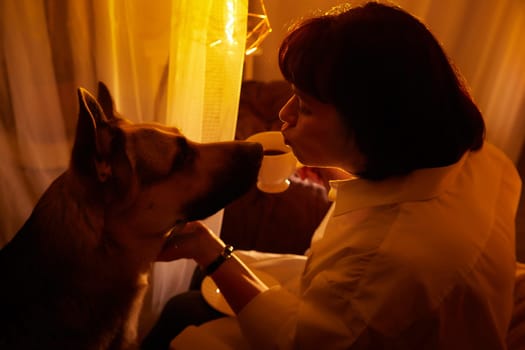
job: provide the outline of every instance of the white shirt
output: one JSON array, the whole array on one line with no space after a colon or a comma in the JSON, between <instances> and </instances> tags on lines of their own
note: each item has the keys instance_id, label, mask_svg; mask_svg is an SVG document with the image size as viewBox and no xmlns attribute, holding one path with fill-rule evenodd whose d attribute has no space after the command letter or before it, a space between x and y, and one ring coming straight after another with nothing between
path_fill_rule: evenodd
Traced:
<instances>
[{"instance_id":1,"label":"white shirt","mask_svg":"<svg viewBox=\"0 0 525 350\"><path fill-rule=\"evenodd\" d=\"M456 164L446 167L418 170L405 177L376 182L359 179L333 182L336 193L335 205L329 213L325 228L314 235L299 290L294 292L283 287L274 287L255 298L234 318L221 321L236 329L238 336L229 348L245 348L248 343L255 349L506 349L505 338L512 312L515 264L514 223L522 183L512 162L492 145L486 143L481 151L468 153ZM179 345L195 335L196 328L192 327L177 338L173 345ZM205 334L211 335L209 327Z\"/></svg>"}]
</instances>

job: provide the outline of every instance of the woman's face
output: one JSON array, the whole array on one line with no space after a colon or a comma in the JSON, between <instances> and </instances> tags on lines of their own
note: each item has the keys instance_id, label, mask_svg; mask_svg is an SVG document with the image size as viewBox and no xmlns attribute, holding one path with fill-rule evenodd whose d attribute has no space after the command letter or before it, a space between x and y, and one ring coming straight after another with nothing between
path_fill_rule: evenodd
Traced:
<instances>
[{"instance_id":1,"label":"woman's face","mask_svg":"<svg viewBox=\"0 0 525 350\"><path fill-rule=\"evenodd\" d=\"M351 133L347 128L338 112L333 105L323 103L312 97L303 93L294 87L294 94L282 108L279 115L284 124L281 129L286 143L290 145L299 161L306 165L324 167L339 167L353 174L364 166L364 157L358 150Z\"/></svg>"}]
</instances>

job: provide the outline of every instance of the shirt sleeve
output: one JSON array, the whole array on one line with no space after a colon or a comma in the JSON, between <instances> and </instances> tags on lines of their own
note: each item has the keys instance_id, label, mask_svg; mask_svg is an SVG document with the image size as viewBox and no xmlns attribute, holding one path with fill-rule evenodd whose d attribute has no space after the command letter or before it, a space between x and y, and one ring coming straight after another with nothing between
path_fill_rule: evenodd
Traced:
<instances>
[{"instance_id":1,"label":"shirt sleeve","mask_svg":"<svg viewBox=\"0 0 525 350\"><path fill-rule=\"evenodd\" d=\"M253 299L238 315L241 331L254 348L275 349L312 349L329 348L334 350L341 349L358 349L369 348L370 341L380 344L401 336L418 315L410 310L428 310L427 300L424 292L417 287L418 283L403 262L379 259L374 251L365 251L360 254L343 252L337 262L329 268L315 275L306 288L297 295L282 287L273 287Z\"/></svg>"},{"instance_id":2,"label":"shirt sleeve","mask_svg":"<svg viewBox=\"0 0 525 350\"><path fill-rule=\"evenodd\" d=\"M282 287L276 286L261 294L253 300L239 313L238 318L241 329L246 338L255 348L276 349L319 349L321 345L329 345L331 349L350 349L357 337L365 330L366 325L358 313L354 310L348 297L348 291L340 281L334 281L331 277L329 271L318 275L306 293L301 297L288 291Z\"/></svg>"},{"instance_id":3,"label":"shirt sleeve","mask_svg":"<svg viewBox=\"0 0 525 350\"><path fill-rule=\"evenodd\" d=\"M243 309L238 315L241 330L252 346L256 348L270 349L274 348L283 349L287 349L292 348L293 340L298 313L297 312L300 301L296 296L280 286L275 286L258 296L247 305Z\"/></svg>"}]
</instances>

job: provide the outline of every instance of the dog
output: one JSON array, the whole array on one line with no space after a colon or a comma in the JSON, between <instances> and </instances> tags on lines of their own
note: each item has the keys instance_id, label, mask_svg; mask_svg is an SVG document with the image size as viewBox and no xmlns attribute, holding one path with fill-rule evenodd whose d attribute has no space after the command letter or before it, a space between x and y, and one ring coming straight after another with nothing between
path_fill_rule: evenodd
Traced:
<instances>
[{"instance_id":1,"label":"dog","mask_svg":"<svg viewBox=\"0 0 525 350\"><path fill-rule=\"evenodd\" d=\"M237 198L255 184L262 157L262 145L241 141L199 144L189 140L176 128L155 124L134 124L117 114L109 89L99 82L97 99L82 87L78 89L79 114L69 168L53 182L40 198L27 221L8 244L0 252L0 349L52 349L61 350L136 349L138 316L147 287L150 268L174 230L188 221L206 218Z\"/></svg>"}]
</instances>

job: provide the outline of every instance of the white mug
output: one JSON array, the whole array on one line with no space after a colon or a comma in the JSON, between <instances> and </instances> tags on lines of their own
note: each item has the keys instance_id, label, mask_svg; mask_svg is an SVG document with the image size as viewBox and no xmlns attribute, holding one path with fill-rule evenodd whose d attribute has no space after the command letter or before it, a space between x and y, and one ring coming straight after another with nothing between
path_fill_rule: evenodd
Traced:
<instances>
[{"instance_id":1,"label":"white mug","mask_svg":"<svg viewBox=\"0 0 525 350\"><path fill-rule=\"evenodd\" d=\"M295 172L297 164L297 160L290 147L284 143L283 134L279 131L268 131L255 134L247 138L246 141L257 142L263 146L264 155L258 176L257 187L262 191L268 193L277 193L285 191L289 187L290 183L289 177Z\"/></svg>"}]
</instances>

